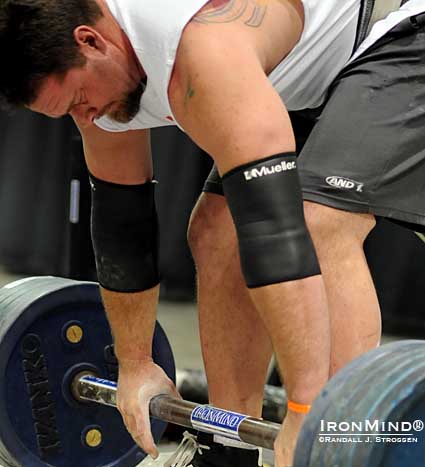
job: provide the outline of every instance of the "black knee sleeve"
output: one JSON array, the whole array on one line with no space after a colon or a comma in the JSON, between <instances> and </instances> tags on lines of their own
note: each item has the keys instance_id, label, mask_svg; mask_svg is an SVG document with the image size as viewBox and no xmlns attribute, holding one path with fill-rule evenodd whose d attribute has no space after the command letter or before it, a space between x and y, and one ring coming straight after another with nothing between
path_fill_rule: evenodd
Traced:
<instances>
[{"instance_id":1,"label":"black knee sleeve","mask_svg":"<svg viewBox=\"0 0 425 467\"><path fill-rule=\"evenodd\" d=\"M235 168L223 176L223 188L237 231L242 269L247 286L251 288L299 279L320 274L320 270L313 244L305 223L299 178L296 167L296 158L294 153L283 153Z\"/></svg>"},{"instance_id":2,"label":"black knee sleeve","mask_svg":"<svg viewBox=\"0 0 425 467\"><path fill-rule=\"evenodd\" d=\"M106 289L121 292L135 292L150 289L159 283L158 260L158 224L154 198L154 183L147 183L139 185L122 185L106 182L91 176L92 196L91 231L99 283Z\"/></svg>"}]
</instances>

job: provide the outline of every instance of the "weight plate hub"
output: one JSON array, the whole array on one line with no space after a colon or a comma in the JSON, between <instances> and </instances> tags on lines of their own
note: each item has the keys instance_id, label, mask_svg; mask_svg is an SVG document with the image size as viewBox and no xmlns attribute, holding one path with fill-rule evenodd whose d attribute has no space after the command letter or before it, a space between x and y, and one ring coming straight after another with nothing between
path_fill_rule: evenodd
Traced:
<instances>
[{"instance_id":1,"label":"weight plate hub","mask_svg":"<svg viewBox=\"0 0 425 467\"><path fill-rule=\"evenodd\" d=\"M36 277L15 282L0 289L0 412L2 416L0 427L0 462L7 466L25 466L90 467L94 466L123 467L135 466L145 457L145 453L138 448L124 427L120 414L116 409L95 404L81 404L74 401L69 391L69 384L74 374L84 370L95 371L99 377L116 380L117 374L117 363L113 351L111 334L102 304L97 284L50 277ZM153 346L153 357L156 363L163 367L168 376L175 381L175 370L172 352L166 336L158 323L155 330ZM154 439L159 442L167 424L153 418L151 422Z\"/></svg>"}]
</instances>

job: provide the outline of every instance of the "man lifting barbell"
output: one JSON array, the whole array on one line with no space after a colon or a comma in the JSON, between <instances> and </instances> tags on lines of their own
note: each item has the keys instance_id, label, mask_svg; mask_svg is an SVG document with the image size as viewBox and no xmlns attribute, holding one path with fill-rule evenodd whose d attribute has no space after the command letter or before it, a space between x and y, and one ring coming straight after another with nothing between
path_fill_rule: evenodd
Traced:
<instances>
[{"instance_id":1,"label":"man lifting barbell","mask_svg":"<svg viewBox=\"0 0 425 467\"><path fill-rule=\"evenodd\" d=\"M113 352L112 339L97 283L50 277L28 277L0 288L0 411L2 415L0 426L0 462L3 467L94 467L135 467L146 456L131 439L118 412L110 408L116 406L118 364ZM315 401L301 431L294 460L294 467L310 467L340 465L344 467L398 466L422 467L425 454L424 420L425 416L425 341L397 341L372 350L356 359L330 380ZM168 422L223 436L229 442L239 439L254 446L272 448L281 425L205 405L199 405L167 395L159 395L150 400L151 429L155 442L159 441ZM156 323L152 346L152 357L170 378L178 383L172 350L161 326ZM157 461L145 459L142 466L180 467L189 465L200 440L186 432L180 448L164 463L164 456ZM362 430L364 436L381 438L378 443L344 442L347 437L347 426L352 426L352 439L361 438L357 430ZM220 466L228 456L215 458ZM241 450L239 461L248 456ZM391 437L383 446L382 439L386 436ZM409 444L396 442L401 437ZM334 439L327 443L325 436Z\"/></svg>"},{"instance_id":2,"label":"man lifting barbell","mask_svg":"<svg viewBox=\"0 0 425 467\"><path fill-rule=\"evenodd\" d=\"M418 196L423 150L420 120L422 106L421 69L423 35L420 15L425 9L424 0L411 0L375 26L357 58L338 76L352 54L353 47L368 29L368 13L375 2L295 0L187 0L184 4L163 0L121 3L113 0L2 0L0 14L0 48L5 68L0 77L1 96L11 105L21 105L54 118L70 113L81 130L93 191L92 231L98 274L120 365L118 404L130 433L149 454L156 455L148 424L148 399L161 392L175 392L173 384L151 360L150 352L158 289L156 225L148 128L175 123L213 157L219 171L212 172L193 219L190 239L199 275L201 330L211 401L216 405L258 416L267 366L273 346L286 382L289 410L275 448L277 467L291 464L297 435L306 412L330 374L357 355L378 344L380 332L378 303L362 251L362 243L375 223L374 214L424 225L423 204ZM324 110L297 163L295 156L295 141L287 110L319 107L327 99ZM216 445L193 458L193 466L217 465ZM297 166L303 187L307 219L324 274L328 306L316 254L304 218ZM238 448L220 462L238 466ZM375 20L390 13L378 2ZM401 2L387 2L396 10Z\"/></svg>"}]
</instances>

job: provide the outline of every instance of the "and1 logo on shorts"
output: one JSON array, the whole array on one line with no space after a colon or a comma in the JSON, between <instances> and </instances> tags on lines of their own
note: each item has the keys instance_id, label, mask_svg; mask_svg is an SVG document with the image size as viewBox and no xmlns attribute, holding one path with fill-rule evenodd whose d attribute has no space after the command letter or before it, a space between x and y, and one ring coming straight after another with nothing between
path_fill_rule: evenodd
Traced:
<instances>
[{"instance_id":1,"label":"and1 logo on shorts","mask_svg":"<svg viewBox=\"0 0 425 467\"><path fill-rule=\"evenodd\" d=\"M335 188L338 188L348 190L354 190L358 192L362 192L364 184L348 178L337 176L330 176L325 179L325 180L327 184Z\"/></svg>"}]
</instances>

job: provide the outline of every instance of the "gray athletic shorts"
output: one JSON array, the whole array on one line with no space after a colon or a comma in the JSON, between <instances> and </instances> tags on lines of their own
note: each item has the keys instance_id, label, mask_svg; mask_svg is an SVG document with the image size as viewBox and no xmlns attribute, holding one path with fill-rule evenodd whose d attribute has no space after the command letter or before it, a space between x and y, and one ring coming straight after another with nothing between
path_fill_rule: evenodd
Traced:
<instances>
[{"instance_id":1,"label":"gray athletic shorts","mask_svg":"<svg viewBox=\"0 0 425 467\"><path fill-rule=\"evenodd\" d=\"M406 224L418 230L424 230L416 225L425 226L425 13L401 23L340 73L331 88L327 100L315 125L298 125L297 116L294 126L299 150L298 165L304 199L347 211L372 214ZM204 186L204 191L222 194L221 180L214 167ZM307 138L299 138L299 128L310 132Z\"/></svg>"}]
</instances>

